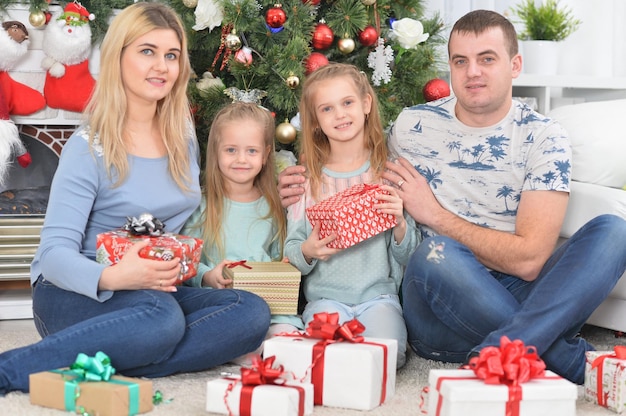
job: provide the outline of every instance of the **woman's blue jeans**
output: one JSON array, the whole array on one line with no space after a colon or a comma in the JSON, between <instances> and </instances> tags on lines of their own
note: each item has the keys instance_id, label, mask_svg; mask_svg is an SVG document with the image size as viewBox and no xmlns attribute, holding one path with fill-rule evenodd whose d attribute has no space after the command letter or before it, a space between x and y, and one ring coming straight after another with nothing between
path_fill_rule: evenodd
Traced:
<instances>
[{"instance_id":1,"label":"woman's blue jeans","mask_svg":"<svg viewBox=\"0 0 626 416\"><path fill-rule=\"evenodd\" d=\"M15 390L28 391L30 373L70 366L81 352L93 357L98 350L107 354L118 373L129 376L161 377L181 372L195 372L215 367L256 349L264 339L270 323L270 311L264 300L251 293L229 289L215 290L179 286L177 292L171 293L150 290L118 291L107 301L99 302L85 296L61 289L40 277L33 289L33 308L36 327L43 339L37 343L0 354L0 395Z\"/></svg>"},{"instance_id":2,"label":"woman's blue jeans","mask_svg":"<svg viewBox=\"0 0 626 416\"><path fill-rule=\"evenodd\" d=\"M403 284L403 308L411 347L422 357L449 362L465 362L469 354L477 352L487 346L499 346L502 336L523 341L525 345L535 346L549 369L578 384L584 383L585 352L594 348L576 334L591 314L610 292L626 269L626 220L612 215L604 215L591 220L553 253L536 280L528 282L516 277L488 270L479 262L467 247L449 238L440 236L425 239L416 250L407 267Z\"/></svg>"}]
</instances>

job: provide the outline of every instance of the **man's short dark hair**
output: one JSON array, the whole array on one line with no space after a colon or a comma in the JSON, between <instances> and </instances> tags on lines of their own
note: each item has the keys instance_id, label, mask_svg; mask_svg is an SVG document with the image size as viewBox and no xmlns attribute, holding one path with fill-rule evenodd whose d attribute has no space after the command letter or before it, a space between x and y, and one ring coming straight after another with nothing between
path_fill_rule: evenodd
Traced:
<instances>
[{"instance_id":1,"label":"man's short dark hair","mask_svg":"<svg viewBox=\"0 0 626 416\"><path fill-rule=\"evenodd\" d=\"M496 12L488 10L475 10L466 14L455 23L451 31L450 36L454 33L464 34L471 33L476 35L481 34L487 30L493 28L500 28L504 36L508 52L511 58L518 53L518 42L516 30L511 22L502 15ZM449 53L449 45L448 50Z\"/></svg>"}]
</instances>

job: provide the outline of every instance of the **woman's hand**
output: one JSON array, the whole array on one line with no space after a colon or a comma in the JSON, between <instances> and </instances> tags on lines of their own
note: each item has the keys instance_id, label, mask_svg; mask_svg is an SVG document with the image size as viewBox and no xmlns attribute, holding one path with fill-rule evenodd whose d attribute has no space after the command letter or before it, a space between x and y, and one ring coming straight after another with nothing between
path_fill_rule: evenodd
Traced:
<instances>
[{"instance_id":1,"label":"woman's hand","mask_svg":"<svg viewBox=\"0 0 626 416\"><path fill-rule=\"evenodd\" d=\"M306 240L301 244L301 249L306 261L310 264L314 258L324 261L328 260L333 255L342 250L327 247L327 245L338 238L334 233L320 240L320 222L317 222L314 226L312 232Z\"/></svg>"},{"instance_id":2,"label":"woman's hand","mask_svg":"<svg viewBox=\"0 0 626 416\"><path fill-rule=\"evenodd\" d=\"M120 261L114 265L105 268L102 272L98 286L100 290L130 290L147 289L158 290L168 292L177 292L175 284L179 282L179 276L181 268L180 259L176 258L168 261L160 260L146 259L139 256L140 250L146 247L151 243L147 239L146 240L133 244L124 255Z\"/></svg>"},{"instance_id":3,"label":"woman's hand","mask_svg":"<svg viewBox=\"0 0 626 416\"><path fill-rule=\"evenodd\" d=\"M202 285L211 287L216 289L220 289L229 288L233 286L232 280L226 278L222 275L224 267L234 262L230 260L224 260L216 265L213 269L209 271L204 273L202 281Z\"/></svg>"}]
</instances>

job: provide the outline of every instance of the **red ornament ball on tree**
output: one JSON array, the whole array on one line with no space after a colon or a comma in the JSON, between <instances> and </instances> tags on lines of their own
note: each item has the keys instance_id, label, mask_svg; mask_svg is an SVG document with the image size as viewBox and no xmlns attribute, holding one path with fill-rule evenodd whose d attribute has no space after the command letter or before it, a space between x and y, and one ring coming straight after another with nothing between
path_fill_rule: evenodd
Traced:
<instances>
[{"instance_id":1,"label":"red ornament ball on tree","mask_svg":"<svg viewBox=\"0 0 626 416\"><path fill-rule=\"evenodd\" d=\"M368 47L373 45L377 43L379 37L377 32L375 28L371 25L364 28L362 32L359 33L359 41L363 46Z\"/></svg>"},{"instance_id":2,"label":"red ornament ball on tree","mask_svg":"<svg viewBox=\"0 0 626 416\"><path fill-rule=\"evenodd\" d=\"M436 78L429 81L424 85L422 93L424 97L427 102L434 101L441 98L446 97L450 95L450 88L447 82L441 79Z\"/></svg>"},{"instance_id":3,"label":"red ornament ball on tree","mask_svg":"<svg viewBox=\"0 0 626 416\"><path fill-rule=\"evenodd\" d=\"M302 0L302 3L305 4L309 2L310 3L315 6L320 5L318 4L322 1L320 0Z\"/></svg>"},{"instance_id":4,"label":"red ornament ball on tree","mask_svg":"<svg viewBox=\"0 0 626 416\"><path fill-rule=\"evenodd\" d=\"M267 11L265 20L266 20L267 25L273 28L279 28L283 26L287 19L285 11L279 6L276 6L271 8Z\"/></svg>"},{"instance_id":5,"label":"red ornament ball on tree","mask_svg":"<svg viewBox=\"0 0 626 416\"><path fill-rule=\"evenodd\" d=\"M315 28L312 38L312 45L315 49L320 50L324 50L329 48L332 44L334 38L334 34L331 28L327 24L323 23L318 23Z\"/></svg>"},{"instance_id":6,"label":"red ornament ball on tree","mask_svg":"<svg viewBox=\"0 0 626 416\"><path fill-rule=\"evenodd\" d=\"M305 65L305 74L308 75L320 68L328 64L329 62L325 55L321 53L317 52L313 52L306 60Z\"/></svg>"}]
</instances>

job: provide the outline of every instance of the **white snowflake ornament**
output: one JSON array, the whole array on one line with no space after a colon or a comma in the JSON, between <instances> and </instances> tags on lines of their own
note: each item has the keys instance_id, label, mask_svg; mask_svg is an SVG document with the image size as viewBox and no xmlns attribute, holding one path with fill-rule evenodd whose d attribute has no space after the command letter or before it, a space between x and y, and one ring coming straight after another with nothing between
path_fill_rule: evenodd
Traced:
<instances>
[{"instance_id":1,"label":"white snowflake ornament","mask_svg":"<svg viewBox=\"0 0 626 416\"><path fill-rule=\"evenodd\" d=\"M385 47L383 38L379 38L377 42L377 46L368 56L368 67L374 70L372 76L372 81L375 86L380 86L382 81L386 84L390 82L392 73L389 65L394 61L393 49L389 45Z\"/></svg>"}]
</instances>

